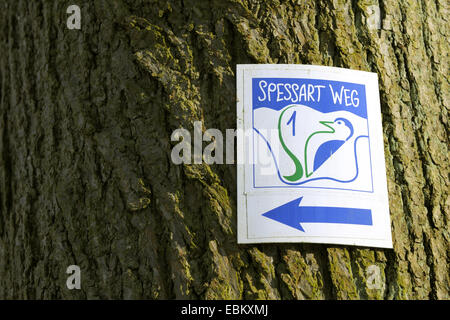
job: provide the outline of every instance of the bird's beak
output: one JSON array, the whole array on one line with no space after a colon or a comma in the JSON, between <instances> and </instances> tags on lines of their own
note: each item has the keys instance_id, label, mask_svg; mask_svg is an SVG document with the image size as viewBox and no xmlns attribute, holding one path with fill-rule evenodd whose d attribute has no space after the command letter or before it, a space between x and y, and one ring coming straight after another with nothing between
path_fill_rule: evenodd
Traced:
<instances>
[{"instance_id":1,"label":"bird's beak","mask_svg":"<svg viewBox=\"0 0 450 320\"><path fill-rule=\"evenodd\" d=\"M333 121L319 121L319 123L320 123L330 129L331 129L331 133L334 133L335 131L335 129L330 125L334 123Z\"/></svg>"}]
</instances>

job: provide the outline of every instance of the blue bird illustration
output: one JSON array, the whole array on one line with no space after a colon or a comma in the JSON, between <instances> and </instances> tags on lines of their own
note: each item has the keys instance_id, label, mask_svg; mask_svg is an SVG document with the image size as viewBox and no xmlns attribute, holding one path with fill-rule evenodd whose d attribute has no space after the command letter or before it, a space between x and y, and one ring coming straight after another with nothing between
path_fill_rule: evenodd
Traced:
<instances>
[{"instance_id":1,"label":"blue bird illustration","mask_svg":"<svg viewBox=\"0 0 450 320\"><path fill-rule=\"evenodd\" d=\"M354 131L353 126L350 121L344 118L337 118L333 121L320 121L321 124L325 126L328 130L320 130L313 133L308 137L305 143L304 153L305 169L305 174L307 178L315 171L326 161L347 141L353 136ZM314 152L315 149L314 159L308 157L308 153ZM312 164L313 170L308 171ZM308 163L310 166L308 169Z\"/></svg>"},{"instance_id":2,"label":"blue bird illustration","mask_svg":"<svg viewBox=\"0 0 450 320\"><path fill-rule=\"evenodd\" d=\"M283 175L283 178L289 182L294 182L299 181L304 175L307 179L342 146L347 141L353 136L354 131L352 123L345 118L340 117L332 121L318 121L328 129L319 130L310 134L306 140L304 146L304 164L288 146L283 136L282 125L283 114L295 106L289 106L283 110L279 117L278 124L278 132L281 145L287 155L293 162L295 170L291 175ZM286 125L292 124L292 136L295 136L295 121L296 111L294 111ZM309 157L308 154L313 154L315 157Z\"/></svg>"}]
</instances>

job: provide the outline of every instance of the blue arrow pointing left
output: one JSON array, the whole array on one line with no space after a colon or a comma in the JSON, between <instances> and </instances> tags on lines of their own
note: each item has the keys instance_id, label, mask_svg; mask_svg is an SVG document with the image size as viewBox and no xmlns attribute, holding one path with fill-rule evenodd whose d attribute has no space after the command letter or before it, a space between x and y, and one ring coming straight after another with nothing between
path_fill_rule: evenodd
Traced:
<instances>
[{"instance_id":1,"label":"blue arrow pointing left","mask_svg":"<svg viewBox=\"0 0 450 320\"><path fill-rule=\"evenodd\" d=\"M336 223L347 224L368 225L372 225L372 217L370 209L333 207L318 207L300 206L300 203L303 197L294 200L273 209L263 214L266 217L304 232L304 230L300 223Z\"/></svg>"}]
</instances>

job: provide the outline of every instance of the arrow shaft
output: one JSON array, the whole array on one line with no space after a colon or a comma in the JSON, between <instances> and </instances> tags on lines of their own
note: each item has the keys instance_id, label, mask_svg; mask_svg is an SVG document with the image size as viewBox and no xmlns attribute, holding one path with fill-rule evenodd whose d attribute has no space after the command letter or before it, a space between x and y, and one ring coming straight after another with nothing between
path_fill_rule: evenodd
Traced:
<instances>
[{"instance_id":1,"label":"arrow shaft","mask_svg":"<svg viewBox=\"0 0 450 320\"><path fill-rule=\"evenodd\" d=\"M304 207L300 206L297 210L298 218L299 222L308 223L338 223L349 224L368 225L372 225L372 217L370 209L349 208L331 207Z\"/></svg>"}]
</instances>

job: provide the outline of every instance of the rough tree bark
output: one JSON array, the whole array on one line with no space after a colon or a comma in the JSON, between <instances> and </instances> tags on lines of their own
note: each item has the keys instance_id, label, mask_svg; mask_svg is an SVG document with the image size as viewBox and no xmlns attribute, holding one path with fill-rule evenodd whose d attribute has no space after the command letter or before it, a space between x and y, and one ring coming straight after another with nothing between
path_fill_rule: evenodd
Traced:
<instances>
[{"instance_id":1,"label":"rough tree bark","mask_svg":"<svg viewBox=\"0 0 450 320\"><path fill-rule=\"evenodd\" d=\"M345 0L265 1L259 0L175 1L147 1L141 0L51 1L5 0L0 2L0 298L93 298L324 299L449 299L449 163L448 159L449 55L448 1L428 1ZM192 131L193 121L202 120L204 128L235 129L235 66L239 63L294 63L328 65L378 72L379 78L394 250L307 244L236 245L236 167L231 165L175 165L170 161L171 133L180 126ZM82 290L67 290L65 268L72 264L82 267ZM82 9L82 30L66 29L66 7L77 3ZM380 267L382 283L377 289L367 284L371 264ZM380 26L373 13L380 9Z\"/></svg>"}]
</instances>

